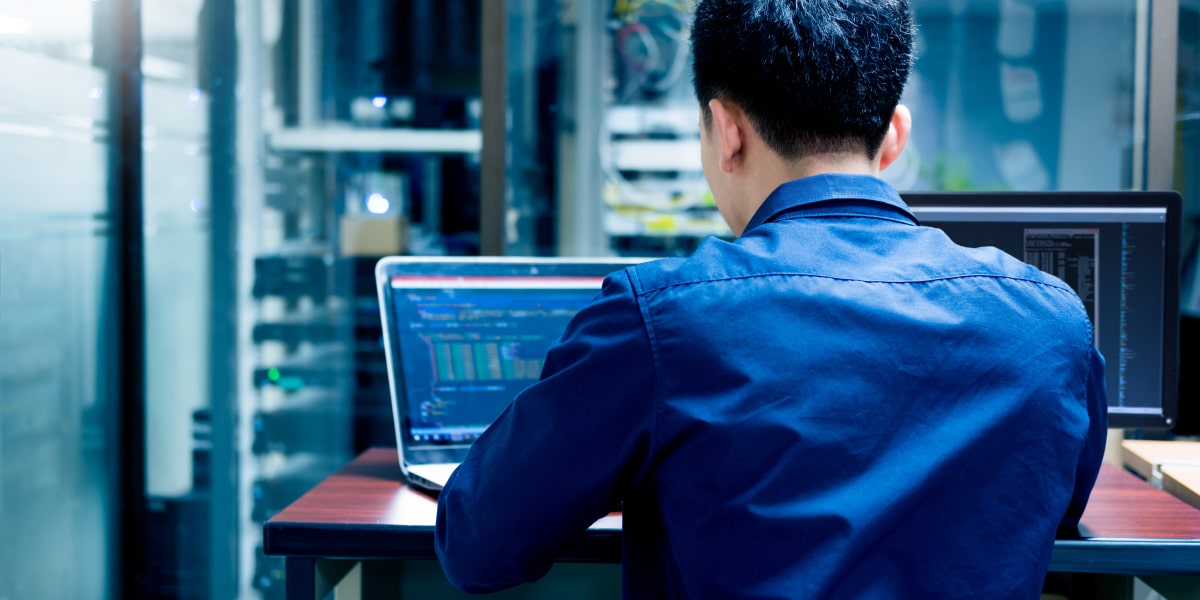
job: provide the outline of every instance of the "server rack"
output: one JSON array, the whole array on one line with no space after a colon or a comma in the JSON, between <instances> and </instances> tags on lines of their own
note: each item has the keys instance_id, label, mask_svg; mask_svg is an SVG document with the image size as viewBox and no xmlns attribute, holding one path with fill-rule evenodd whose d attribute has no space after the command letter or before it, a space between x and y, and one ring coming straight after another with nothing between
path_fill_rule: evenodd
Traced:
<instances>
[{"instance_id":1,"label":"server rack","mask_svg":"<svg viewBox=\"0 0 1200 600\"><path fill-rule=\"evenodd\" d=\"M251 74L262 92L261 120L244 124L242 133L262 155L241 172L262 203L251 210L242 238L254 252L245 262L253 275L242 285L246 361L241 370L245 385L239 411L243 429L240 546L244 596L282 597L283 561L261 554L261 524L367 446L395 445L373 268L379 257L398 254L466 255L479 253L479 81L481 6L480 0L286 0L279 15L265 15L280 26L247 49L258 54L262 71Z\"/></svg>"}]
</instances>

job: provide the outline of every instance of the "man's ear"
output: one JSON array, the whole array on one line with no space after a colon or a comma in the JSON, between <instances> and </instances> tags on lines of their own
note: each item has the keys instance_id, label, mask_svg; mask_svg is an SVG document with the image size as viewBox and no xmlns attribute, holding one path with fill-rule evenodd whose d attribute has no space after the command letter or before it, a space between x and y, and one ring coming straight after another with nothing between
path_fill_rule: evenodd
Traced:
<instances>
[{"instance_id":1,"label":"man's ear","mask_svg":"<svg viewBox=\"0 0 1200 600\"><path fill-rule=\"evenodd\" d=\"M735 106L713 98L709 103L713 124L713 133L716 137L718 148L718 165L722 172L732 172L735 166L740 163L744 140L743 133L738 117L741 113Z\"/></svg>"},{"instance_id":2,"label":"man's ear","mask_svg":"<svg viewBox=\"0 0 1200 600\"><path fill-rule=\"evenodd\" d=\"M880 148L878 156L880 170L885 169L898 159L905 147L912 129L912 122L911 115L907 107L903 105L897 105L890 122L888 131Z\"/></svg>"}]
</instances>

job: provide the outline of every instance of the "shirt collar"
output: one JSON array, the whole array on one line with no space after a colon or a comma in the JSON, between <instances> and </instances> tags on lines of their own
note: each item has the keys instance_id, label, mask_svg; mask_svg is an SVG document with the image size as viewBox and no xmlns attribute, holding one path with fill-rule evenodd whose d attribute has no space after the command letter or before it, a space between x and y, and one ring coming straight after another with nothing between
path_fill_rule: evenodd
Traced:
<instances>
[{"instance_id":1,"label":"shirt collar","mask_svg":"<svg viewBox=\"0 0 1200 600\"><path fill-rule=\"evenodd\" d=\"M915 224L917 220L892 186L878 177L867 175L835 174L822 174L783 183L766 198L745 227L746 232L762 224L778 220L792 213L801 213L817 204L833 200L854 200L855 210L844 210L844 216L879 216L897 220L905 218ZM822 210L823 216L837 216L839 210ZM864 215L864 209L867 213L876 212L876 215Z\"/></svg>"}]
</instances>

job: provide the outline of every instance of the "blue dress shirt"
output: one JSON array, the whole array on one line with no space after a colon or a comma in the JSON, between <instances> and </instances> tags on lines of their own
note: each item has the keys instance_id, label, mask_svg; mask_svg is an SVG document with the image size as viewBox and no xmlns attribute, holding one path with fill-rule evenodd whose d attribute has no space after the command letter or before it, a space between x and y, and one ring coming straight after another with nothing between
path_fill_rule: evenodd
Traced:
<instances>
[{"instance_id":1,"label":"blue dress shirt","mask_svg":"<svg viewBox=\"0 0 1200 600\"><path fill-rule=\"evenodd\" d=\"M1082 303L1066 284L995 249L958 247L939 230L919 226L891 186L870 176L822 175L786 183L769 196L736 242L708 239L691 257L644 263L608 277L600 296L580 312L548 354L541 380L519 395L474 446L439 497L436 548L449 580L468 591L494 590L536 580L547 572L558 549L623 502L623 585L626 598L765 598L1038 597L1058 527L1076 525L1101 464L1107 424L1102 362Z\"/></svg>"}]
</instances>

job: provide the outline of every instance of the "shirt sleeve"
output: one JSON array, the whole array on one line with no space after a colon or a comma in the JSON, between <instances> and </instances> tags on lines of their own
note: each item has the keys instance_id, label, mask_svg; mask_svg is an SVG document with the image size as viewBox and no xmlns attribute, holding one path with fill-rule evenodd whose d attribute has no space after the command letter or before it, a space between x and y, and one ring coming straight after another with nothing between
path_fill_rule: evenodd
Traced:
<instances>
[{"instance_id":1,"label":"shirt sleeve","mask_svg":"<svg viewBox=\"0 0 1200 600\"><path fill-rule=\"evenodd\" d=\"M600 295L573 318L562 338L549 349L540 380L520 394L474 444L439 496L436 526L436 550L448 579L459 588L472 592L494 591L537 580L549 570L559 549L617 506L628 490L635 489L646 475L654 424L654 367L649 338L627 271L609 276Z\"/></svg>"},{"instance_id":2,"label":"shirt sleeve","mask_svg":"<svg viewBox=\"0 0 1200 600\"><path fill-rule=\"evenodd\" d=\"M1105 361L1099 351L1093 348L1091 355L1086 398L1089 421L1087 435L1076 470L1076 480L1073 494L1066 513L1059 527L1060 535L1077 535L1077 525L1086 507L1087 501L1096 480L1104 455L1107 438L1107 398L1104 374Z\"/></svg>"}]
</instances>

